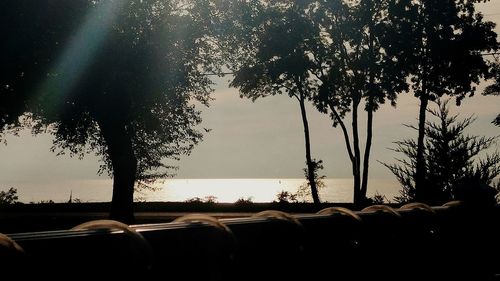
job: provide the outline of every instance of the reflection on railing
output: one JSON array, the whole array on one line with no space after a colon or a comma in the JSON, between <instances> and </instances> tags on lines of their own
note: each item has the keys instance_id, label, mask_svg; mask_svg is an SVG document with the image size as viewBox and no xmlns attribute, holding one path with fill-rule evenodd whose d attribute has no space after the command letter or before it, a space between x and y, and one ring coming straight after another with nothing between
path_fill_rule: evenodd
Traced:
<instances>
[{"instance_id":1,"label":"reflection on railing","mask_svg":"<svg viewBox=\"0 0 500 281\"><path fill-rule=\"evenodd\" d=\"M471 208L454 202L440 207L430 207L424 204L412 203L397 209L381 205L371 206L358 213L341 207L327 208L315 214L294 216L280 211L267 211L256 214L252 217L220 220L204 215L188 215L169 223L128 226L114 221L94 221L77 226L71 230L0 235L0 280L4 280L3 276L16 276L15 280L25 277L37 277L41 279L80 279L84 277L98 280L103 276L114 279L139 276L141 280L364 280L399 280L403 279L444 280L455 278L462 280L492 280L500 270L498 236L499 208Z\"/></svg>"}]
</instances>

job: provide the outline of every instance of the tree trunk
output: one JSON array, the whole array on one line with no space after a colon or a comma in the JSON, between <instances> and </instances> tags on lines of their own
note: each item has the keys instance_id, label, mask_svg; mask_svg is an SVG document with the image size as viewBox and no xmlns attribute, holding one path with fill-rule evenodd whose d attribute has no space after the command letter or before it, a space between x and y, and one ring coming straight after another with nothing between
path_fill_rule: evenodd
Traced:
<instances>
[{"instance_id":1,"label":"tree trunk","mask_svg":"<svg viewBox=\"0 0 500 281\"><path fill-rule=\"evenodd\" d=\"M375 80L374 71L375 60L374 55L374 44L373 31L374 33L373 21L370 21L369 26L369 50L370 54L369 77L368 96L367 107L367 131L363 165L363 170L361 188L360 196L364 199L366 198L368 182L369 166L369 162L372 142L373 130L374 96L373 97L374 91L373 92Z\"/></svg>"},{"instance_id":2,"label":"tree trunk","mask_svg":"<svg viewBox=\"0 0 500 281\"><path fill-rule=\"evenodd\" d=\"M367 130L366 143L364 155L363 171L360 195L364 199L366 198L368 182L369 165L369 161L372 142L373 128L373 97L370 95L368 103Z\"/></svg>"},{"instance_id":3,"label":"tree trunk","mask_svg":"<svg viewBox=\"0 0 500 281\"><path fill-rule=\"evenodd\" d=\"M425 131L426 113L428 102L428 97L425 93L420 96L419 120L418 131L418 135L417 150L416 161L415 182L416 200L423 203L427 202L428 198L428 191L426 190L427 186L426 187L425 180L426 168L424 156L425 145L424 143Z\"/></svg>"},{"instance_id":4,"label":"tree trunk","mask_svg":"<svg viewBox=\"0 0 500 281\"><path fill-rule=\"evenodd\" d=\"M354 166L353 170L354 178L354 195L353 202L356 207L360 207L364 201L364 199L362 196L360 186L360 152L359 143L358 120L358 107L360 102L359 98L354 98L353 101L352 119L353 137L354 159Z\"/></svg>"},{"instance_id":5,"label":"tree trunk","mask_svg":"<svg viewBox=\"0 0 500 281\"><path fill-rule=\"evenodd\" d=\"M354 179L355 173L355 157L352 150L351 145L349 134L348 132L345 124L336 110L334 105L332 104L334 103L329 103L329 106L332 112L333 112L338 123L341 127L343 133L347 151L348 152L349 160L351 161L351 165L353 177Z\"/></svg>"},{"instance_id":6,"label":"tree trunk","mask_svg":"<svg viewBox=\"0 0 500 281\"><path fill-rule=\"evenodd\" d=\"M305 99L304 94L300 93L299 101L301 112L304 129L305 142L306 156L306 161L308 173L308 180L310 184L311 191L314 203L316 204L320 204L320 201L318 191L316 184L316 179L314 174L315 170L315 165L312 160L311 153L310 136L308 123L305 105Z\"/></svg>"},{"instance_id":7,"label":"tree trunk","mask_svg":"<svg viewBox=\"0 0 500 281\"><path fill-rule=\"evenodd\" d=\"M137 169L137 160L132 145L132 139L124 124L105 124L108 122L99 122L100 128L107 145L107 152L112 164L113 174L113 192L111 205L110 218L116 220L129 224L133 222L134 218L133 211L133 199L134 187Z\"/></svg>"}]
</instances>

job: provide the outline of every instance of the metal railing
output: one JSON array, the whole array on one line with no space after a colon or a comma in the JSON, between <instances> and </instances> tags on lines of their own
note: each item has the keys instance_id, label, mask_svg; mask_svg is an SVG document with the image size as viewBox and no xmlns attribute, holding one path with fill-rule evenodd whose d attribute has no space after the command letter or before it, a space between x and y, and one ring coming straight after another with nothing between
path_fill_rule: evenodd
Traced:
<instances>
[{"instance_id":1,"label":"metal railing","mask_svg":"<svg viewBox=\"0 0 500 281\"><path fill-rule=\"evenodd\" d=\"M285 280L359 280L372 279L393 280L410 279L430 280L460 278L459 280L492 280L500 270L498 236L499 208L473 208L462 205L452 204L432 208L423 204L410 204L397 209L384 206L372 206L356 213L344 208L327 208L318 213L294 216L278 211L264 211L251 217L219 220L203 215L189 215L168 223L137 225L129 226L110 221L95 221L78 226L70 230L9 234L0 238L0 278L14 272L16 278L29 277L60 279L103 276L115 278L120 277L140 276L140 280Z\"/></svg>"}]
</instances>

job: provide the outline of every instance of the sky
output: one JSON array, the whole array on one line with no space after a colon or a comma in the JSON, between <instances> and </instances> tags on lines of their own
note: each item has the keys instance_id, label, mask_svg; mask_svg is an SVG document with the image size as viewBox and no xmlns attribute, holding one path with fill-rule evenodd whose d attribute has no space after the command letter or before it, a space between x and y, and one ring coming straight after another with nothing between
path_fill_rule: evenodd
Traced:
<instances>
[{"instance_id":1,"label":"sky","mask_svg":"<svg viewBox=\"0 0 500 281\"><path fill-rule=\"evenodd\" d=\"M236 89L228 88L226 79L218 79L214 99L209 108L201 108L203 120L202 127L212 129L194 149L191 155L183 158L175 164L179 166L176 178L302 178L305 164L304 138L299 106L296 100L285 96L276 96L260 99L254 102L247 99L241 99ZM0 145L0 191L12 186L16 187L25 198L29 198L26 193L47 192L39 187L50 187L51 192L57 192L57 187L71 181L89 185L109 178L97 175L99 164L97 157L89 155L82 160L63 155L57 156L49 150L53 139L50 135L33 136L27 131L22 131L19 136L7 136L7 145ZM377 161L392 163L397 155L387 148L394 147L393 141L416 137L416 132L401 124L417 124L418 100L410 93L399 95L396 108L385 104L374 116L374 132L370 168L370 179L394 179L393 175ZM341 130L333 127L329 117L308 106L308 116L310 125L313 157L324 161L323 174L330 178L350 178L351 170ZM494 126L490 123L500 111L500 98L480 96L482 84L474 97L465 99L460 109L453 106L452 111L459 112L463 118L475 113L477 119L468 132L488 136L500 136L500 128ZM500 23L500 1L495 0L478 5L487 19ZM363 141L366 119L362 118L360 122ZM493 150L500 150L498 143ZM495 30L500 34L500 27ZM348 118L346 124L351 123Z\"/></svg>"}]
</instances>

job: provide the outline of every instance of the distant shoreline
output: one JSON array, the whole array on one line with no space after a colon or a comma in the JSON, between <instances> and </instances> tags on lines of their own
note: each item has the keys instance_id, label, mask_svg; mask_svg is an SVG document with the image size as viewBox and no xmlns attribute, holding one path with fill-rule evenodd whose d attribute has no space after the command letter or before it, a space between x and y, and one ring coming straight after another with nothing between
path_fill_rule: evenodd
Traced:
<instances>
[{"instance_id":1,"label":"distant shoreline","mask_svg":"<svg viewBox=\"0 0 500 281\"><path fill-rule=\"evenodd\" d=\"M183 202L196 197L203 198L209 196L214 196L216 202L233 203L242 198L246 199L250 198L253 202L269 203L275 200L278 193L285 191L296 193L300 185L304 183L306 179L296 178L253 178L246 179L240 178L228 179L170 179L161 184L156 184L160 189L156 191L143 190L135 194L141 201L152 202ZM46 184L41 182L27 183L20 185L6 183L2 186L17 188L19 200L24 203L45 201L52 200L59 203L69 202L71 194L73 199L78 199L84 202L89 202L93 203L111 201L112 193L112 180L90 180L70 181ZM320 197L322 201L347 203L352 202L353 190L353 182L351 178L327 178L323 180L327 186L320 191ZM386 196L388 200L392 200L394 196L399 195L399 185L392 180L372 178L368 190L368 197L373 196L376 192Z\"/></svg>"}]
</instances>

